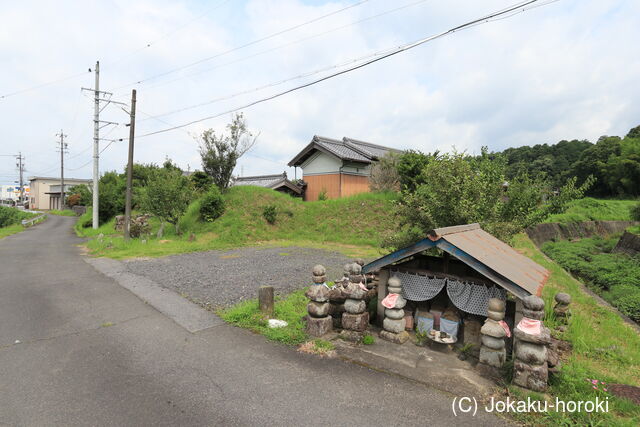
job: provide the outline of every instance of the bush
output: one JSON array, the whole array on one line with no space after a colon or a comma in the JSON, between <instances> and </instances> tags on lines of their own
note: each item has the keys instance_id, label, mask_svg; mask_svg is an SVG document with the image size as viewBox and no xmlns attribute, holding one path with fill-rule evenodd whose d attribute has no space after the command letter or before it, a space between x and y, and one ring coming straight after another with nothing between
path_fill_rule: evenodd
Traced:
<instances>
[{"instance_id":1,"label":"bush","mask_svg":"<svg viewBox=\"0 0 640 427\"><path fill-rule=\"evenodd\" d=\"M24 216L21 212L14 208L7 207L3 206L0 206L0 227L6 227L15 224L19 223Z\"/></svg>"},{"instance_id":2,"label":"bush","mask_svg":"<svg viewBox=\"0 0 640 427\"><path fill-rule=\"evenodd\" d=\"M264 207L263 212L263 216L268 223L273 225L276 221L277 213L277 208L275 205L271 204Z\"/></svg>"},{"instance_id":3,"label":"bush","mask_svg":"<svg viewBox=\"0 0 640 427\"><path fill-rule=\"evenodd\" d=\"M324 201L328 199L327 191L326 188L322 188L318 196L318 200L320 201Z\"/></svg>"},{"instance_id":4,"label":"bush","mask_svg":"<svg viewBox=\"0 0 640 427\"><path fill-rule=\"evenodd\" d=\"M636 221L640 221L640 202L638 202L638 203L631 207L630 210L630 215L632 220Z\"/></svg>"},{"instance_id":5,"label":"bush","mask_svg":"<svg viewBox=\"0 0 640 427\"><path fill-rule=\"evenodd\" d=\"M202 219L207 222L212 222L221 216L224 212L225 207L224 203L224 199L217 186L211 186L209 190L201 200L199 212Z\"/></svg>"}]
</instances>

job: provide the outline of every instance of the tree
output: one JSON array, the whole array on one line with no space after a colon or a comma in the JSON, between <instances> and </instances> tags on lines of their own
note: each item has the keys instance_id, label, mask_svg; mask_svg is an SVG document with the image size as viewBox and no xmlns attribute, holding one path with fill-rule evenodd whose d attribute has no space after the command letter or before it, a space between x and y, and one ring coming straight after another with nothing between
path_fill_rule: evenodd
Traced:
<instances>
[{"instance_id":1,"label":"tree","mask_svg":"<svg viewBox=\"0 0 640 427\"><path fill-rule=\"evenodd\" d=\"M576 178L571 180L557 192L553 191L549 181L538 177L532 178L525 174L506 182L507 161L504 156L488 154L485 147L479 157L468 156L463 153L444 154L430 160L418 174L422 177L414 192L408 189L403 190L398 210L402 228L400 232L386 241L386 246L398 248L409 244L424 237L428 231L435 228L479 222L489 232L504 240L527 227L543 220L552 214L564 211L569 201L581 197L594 179L590 178L580 187L575 186Z\"/></svg>"},{"instance_id":2,"label":"tree","mask_svg":"<svg viewBox=\"0 0 640 427\"><path fill-rule=\"evenodd\" d=\"M92 205L92 193L89 186L81 184L82 185L76 185L69 188L66 193L68 195L67 200L67 206L71 207L75 205L88 206ZM72 203L73 200L76 200L76 202Z\"/></svg>"},{"instance_id":3,"label":"tree","mask_svg":"<svg viewBox=\"0 0 640 427\"><path fill-rule=\"evenodd\" d=\"M409 150L400 155L397 166L399 176L400 186L402 190L413 191L423 182L423 178L421 174L427 164L432 160L438 158L439 152L437 151L432 154L425 154L419 151L413 150Z\"/></svg>"},{"instance_id":4,"label":"tree","mask_svg":"<svg viewBox=\"0 0 640 427\"><path fill-rule=\"evenodd\" d=\"M196 191L201 192L206 192L213 183L213 179L209 175L204 172L200 171L195 171L190 177Z\"/></svg>"},{"instance_id":5,"label":"tree","mask_svg":"<svg viewBox=\"0 0 640 427\"><path fill-rule=\"evenodd\" d=\"M176 233L180 233L178 222L180 218L185 212L188 206L194 197L194 193L191 181L178 170L162 168L153 172L146 186L140 189L140 196L141 204L144 210L157 216L162 222L161 229L166 221L175 226Z\"/></svg>"},{"instance_id":6,"label":"tree","mask_svg":"<svg viewBox=\"0 0 640 427\"><path fill-rule=\"evenodd\" d=\"M124 213L126 182L124 176L114 171L103 174L99 181L99 219L100 223L104 223L110 220L113 216Z\"/></svg>"},{"instance_id":7,"label":"tree","mask_svg":"<svg viewBox=\"0 0 640 427\"><path fill-rule=\"evenodd\" d=\"M243 114L239 113L234 115L231 123L227 125L228 135L218 134L212 129L207 130L203 133L200 145L200 152L203 170L213 179L214 184L223 190L229 187L233 171L237 163L238 159L254 146L257 138L248 129Z\"/></svg>"},{"instance_id":8,"label":"tree","mask_svg":"<svg viewBox=\"0 0 640 427\"><path fill-rule=\"evenodd\" d=\"M398 163L399 155L393 152L389 152L372 165L372 167L369 181L371 190L375 192L390 191L400 191L400 177L398 171Z\"/></svg>"}]
</instances>

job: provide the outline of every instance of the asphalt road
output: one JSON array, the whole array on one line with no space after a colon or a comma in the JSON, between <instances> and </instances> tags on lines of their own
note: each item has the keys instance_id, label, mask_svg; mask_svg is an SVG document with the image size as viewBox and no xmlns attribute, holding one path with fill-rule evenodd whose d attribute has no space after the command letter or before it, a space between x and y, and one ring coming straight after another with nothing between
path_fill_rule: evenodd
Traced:
<instances>
[{"instance_id":1,"label":"asphalt road","mask_svg":"<svg viewBox=\"0 0 640 427\"><path fill-rule=\"evenodd\" d=\"M0 280L0 425L137 425L361 425L365 426L434 425L497 425L500 419L479 412L478 417L454 417L451 410L452 396L442 394L425 386L338 360L322 359L267 342L260 336L223 324L194 333L189 332L84 261L77 246L81 242L72 232L73 217L50 217L47 221L23 232L0 240L0 259L4 268Z\"/></svg>"}]
</instances>

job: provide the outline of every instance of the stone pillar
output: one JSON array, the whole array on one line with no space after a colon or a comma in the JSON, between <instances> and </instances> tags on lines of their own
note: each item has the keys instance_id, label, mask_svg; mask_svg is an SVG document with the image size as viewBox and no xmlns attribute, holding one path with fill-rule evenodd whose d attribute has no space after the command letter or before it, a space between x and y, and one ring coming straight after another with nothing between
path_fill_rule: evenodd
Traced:
<instances>
[{"instance_id":1,"label":"stone pillar","mask_svg":"<svg viewBox=\"0 0 640 427\"><path fill-rule=\"evenodd\" d=\"M531 320L540 321L540 334L536 334L528 333L520 329L520 324L514 329L515 342L514 344L515 348L514 353L515 354L513 384L538 392L544 392L547 388L548 373L547 358L547 347L551 341L549 328L544 327L542 321L544 314L544 302L541 298L532 295L522 299L523 307L523 318L521 322L526 322Z\"/></svg>"},{"instance_id":2,"label":"stone pillar","mask_svg":"<svg viewBox=\"0 0 640 427\"><path fill-rule=\"evenodd\" d=\"M366 303L364 300L366 292L361 286L364 286L361 271L361 266L355 262L344 267L348 268L349 280L342 292L346 297L344 304L345 311L342 315L342 323L343 331L341 334L343 337L353 341L358 341L362 336L364 331L368 328L369 320Z\"/></svg>"},{"instance_id":3,"label":"stone pillar","mask_svg":"<svg viewBox=\"0 0 640 427\"><path fill-rule=\"evenodd\" d=\"M331 331L333 325L332 318L329 314L330 307L329 296L330 291L326 285L326 270L324 266L320 265L316 265L313 269L313 284L305 294L311 300L307 306L308 312L306 330L307 334L317 337L322 336Z\"/></svg>"},{"instance_id":4,"label":"stone pillar","mask_svg":"<svg viewBox=\"0 0 640 427\"><path fill-rule=\"evenodd\" d=\"M570 295L563 293L557 293L555 296L556 305L554 307L554 312L556 319L563 323L567 323L568 317L570 317L570 313L569 306L571 299Z\"/></svg>"},{"instance_id":5,"label":"stone pillar","mask_svg":"<svg viewBox=\"0 0 640 427\"><path fill-rule=\"evenodd\" d=\"M387 286L389 294L397 294L398 296L394 308L385 308L384 313L385 317L383 321L383 329L379 334L381 338L396 343L401 344L407 341L410 335L405 330L406 322L404 308L406 304L406 300L401 295L402 291L400 278L394 276L388 279Z\"/></svg>"},{"instance_id":6,"label":"stone pillar","mask_svg":"<svg viewBox=\"0 0 640 427\"><path fill-rule=\"evenodd\" d=\"M488 317L480 330L481 336L481 344L479 356L479 368L493 375L498 374L497 369L502 367L506 359L505 340L507 333L503 327L499 322L504 319L506 306L504 301L496 298L490 298L488 304Z\"/></svg>"},{"instance_id":7,"label":"stone pillar","mask_svg":"<svg viewBox=\"0 0 640 427\"><path fill-rule=\"evenodd\" d=\"M387 285L389 277L389 270L385 269L381 269L379 273L378 279L377 298L377 311L376 322L377 326L382 327L384 316L385 307L382 304L383 299L387 296Z\"/></svg>"}]
</instances>

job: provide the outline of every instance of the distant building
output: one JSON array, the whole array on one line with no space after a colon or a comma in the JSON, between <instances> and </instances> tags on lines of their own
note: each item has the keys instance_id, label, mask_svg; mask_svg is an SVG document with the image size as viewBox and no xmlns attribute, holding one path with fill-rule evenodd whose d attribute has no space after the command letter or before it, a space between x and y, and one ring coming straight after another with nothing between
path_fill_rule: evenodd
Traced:
<instances>
[{"instance_id":1,"label":"distant building","mask_svg":"<svg viewBox=\"0 0 640 427\"><path fill-rule=\"evenodd\" d=\"M270 175L243 177L238 178L233 182L232 186L240 186L247 185L258 186L268 188L295 196L301 196L304 189L288 179L285 171L283 174Z\"/></svg>"},{"instance_id":2,"label":"distant building","mask_svg":"<svg viewBox=\"0 0 640 427\"><path fill-rule=\"evenodd\" d=\"M19 201L20 193L20 187L17 183L12 185L0 185L0 200L9 200L15 202ZM30 186L24 186L24 200L28 200L30 191Z\"/></svg>"},{"instance_id":3,"label":"distant building","mask_svg":"<svg viewBox=\"0 0 640 427\"><path fill-rule=\"evenodd\" d=\"M31 191L29 200L31 209L39 209L43 210L60 209L62 205L60 202L61 194L61 183L60 178L44 177L29 177ZM65 178L65 194L72 187L78 185L85 185L90 186L93 181L89 179Z\"/></svg>"},{"instance_id":4,"label":"distant building","mask_svg":"<svg viewBox=\"0 0 640 427\"><path fill-rule=\"evenodd\" d=\"M306 147L287 164L291 167L300 167L303 171L303 180L306 185L304 200L318 200L319 194L324 192L328 198L333 199L369 191L369 180L372 164L389 152L402 152L398 150L344 137L341 141L316 135Z\"/></svg>"}]
</instances>

